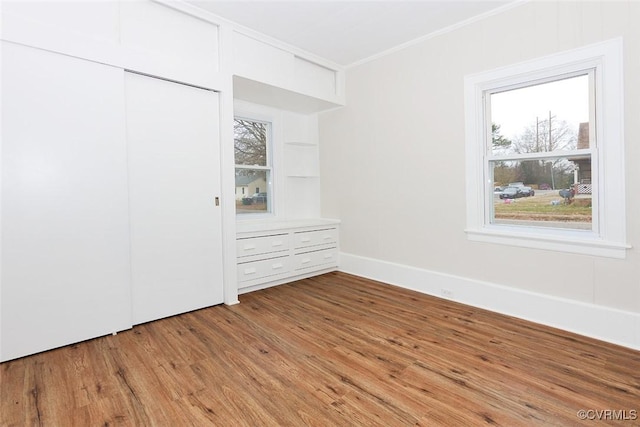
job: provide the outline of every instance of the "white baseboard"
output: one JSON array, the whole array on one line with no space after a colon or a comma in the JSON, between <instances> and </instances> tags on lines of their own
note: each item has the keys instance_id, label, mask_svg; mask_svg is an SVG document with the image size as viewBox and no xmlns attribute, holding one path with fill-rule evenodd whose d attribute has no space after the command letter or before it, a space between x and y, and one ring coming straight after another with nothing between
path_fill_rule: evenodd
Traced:
<instances>
[{"instance_id":1,"label":"white baseboard","mask_svg":"<svg viewBox=\"0 0 640 427\"><path fill-rule=\"evenodd\" d=\"M296 281L338 270L335 265L331 265L322 269L316 269L305 273L303 272L294 276L289 276L277 278L268 282L264 283L251 284L250 286L244 286L238 289L238 295L240 295L251 292L264 289L271 287ZM260 282L262 279L256 279L251 282Z\"/></svg>"},{"instance_id":2,"label":"white baseboard","mask_svg":"<svg viewBox=\"0 0 640 427\"><path fill-rule=\"evenodd\" d=\"M634 349L640 350L640 313L631 312L513 288L505 286L379 260L345 253L341 253L339 271L383 282L423 293L550 326Z\"/></svg>"}]
</instances>

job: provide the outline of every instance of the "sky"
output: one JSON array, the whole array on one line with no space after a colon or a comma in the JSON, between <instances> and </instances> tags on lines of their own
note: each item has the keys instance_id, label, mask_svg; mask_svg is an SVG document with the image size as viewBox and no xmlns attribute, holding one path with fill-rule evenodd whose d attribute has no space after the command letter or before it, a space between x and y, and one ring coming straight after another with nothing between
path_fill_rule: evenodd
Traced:
<instances>
[{"instance_id":1,"label":"sky","mask_svg":"<svg viewBox=\"0 0 640 427\"><path fill-rule=\"evenodd\" d=\"M492 122L501 125L501 134L505 137L512 140L522 132L527 127L535 123L537 116L540 121L548 119L550 110L556 120L565 120L577 131L579 122L589 122L589 75L583 75L549 83L512 90L491 95L491 110Z\"/></svg>"}]
</instances>

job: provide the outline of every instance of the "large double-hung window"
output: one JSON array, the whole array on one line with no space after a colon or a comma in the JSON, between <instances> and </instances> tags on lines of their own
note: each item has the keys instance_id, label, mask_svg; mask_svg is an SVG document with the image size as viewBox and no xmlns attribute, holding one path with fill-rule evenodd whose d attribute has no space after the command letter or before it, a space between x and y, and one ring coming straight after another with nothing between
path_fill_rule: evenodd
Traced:
<instances>
[{"instance_id":1,"label":"large double-hung window","mask_svg":"<svg viewBox=\"0 0 640 427\"><path fill-rule=\"evenodd\" d=\"M485 93L485 115L486 127L491 129L491 135L485 139L486 147L485 174L493 185L493 201L487 204L488 223L537 227L589 230L597 227L597 182L592 185L592 163L597 164L597 148L595 111L594 70L588 69L535 82L528 82L512 87L490 90Z\"/></svg>"},{"instance_id":2,"label":"large double-hung window","mask_svg":"<svg viewBox=\"0 0 640 427\"><path fill-rule=\"evenodd\" d=\"M613 257L625 257L625 224L623 126L622 40L615 40L535 60L466 77L465 84L467 173L467 234L471 240Z\"/></svg>"}]
</instances>

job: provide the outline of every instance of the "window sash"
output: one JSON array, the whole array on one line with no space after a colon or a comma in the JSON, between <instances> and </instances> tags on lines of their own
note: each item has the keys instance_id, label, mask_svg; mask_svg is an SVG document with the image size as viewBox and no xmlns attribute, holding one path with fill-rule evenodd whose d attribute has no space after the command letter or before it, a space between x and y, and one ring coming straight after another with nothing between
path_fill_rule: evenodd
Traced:
<instances>
[{"instance_id":1,"label":"window sash","mask_svg":"<svg viewBox=\"0 0 640 427\"><path fill-rule=\"evenodd\" d=\"M265 157L265 165L261 165L235 164L235 171L241 170L250 171L258 171L265 172L266 180L265 188L263 192L267 192L266 205L266 211L246 212L236 212L236 216L249 217L266 216L273 215L274 208L273 207L273 186L272 182L273 178L272 153L273 148L272 139L272 122L264 120L255 119L244 115L235 115L233 120L243 120L263 124L266 126ZM253 193L249 187L246 196L251 197ZM243 188L243 196L244 194L244 186Z\"/></svg>"},{"instance_id":2,"label":"window sash","mask_svg":"<svg viewBox=\"0 0 640 427\"><path fill-rule=\"evenodd\" d=\"M260 168L271 168L272 163L271 162L271 140L271 136L272 124L268 121L253 119L252 118L238 115L234 116L234 123L236 120L240 120L257 123L265 125L265 165L261 165L241 164L237 163L237 159L234 158L235 167L238 168L259 169ZM234 136L234 145L235 143L235 134Z\"/></svg>"},{"instance_id":3,"label":"window sash","mask_svg":"<svg viewBox=\"0 0 640 427\"><path fill-rule=\"evenodd\" d=\"M484 188L484 227L500 227L505 225L495 223L494 186L492 163L506 161L524 161L584 157L590 157L592 166L592 176L597 177L598 149L596 132L595 75L597 66L591 65L582 69L578 68L568 72L556 73L550 72L546 75L531 80L527 79L508 84L496 84L492 87L486 89L482 92L484 124L485 128L484 139L483 173L486 184ZM493 148L491 95L565 80L585 75L588 76L589 122L589 149L543 151L539 152L521 153L493 154ZM598 217L598 178L592 181L592 219L589 232L600 236ZM542 227L565 230L560 227L552 227L543 222L534 225L514 224L508 226L516 228L520 227L534 229ZM580 232L584 230L574 230Z\"/></svg>"},{"instance_id":4,"label":"window sash","mask_svg":"<svg viewBox=\"0 0 640 427\"><path fill-rule=\"evenodd\" d=\"M580 157L589 155L593 156L597 151L590 148L589 149L571 150L570 151L564 150L559 150L547 152L539 152L518 154L500 155L488 155L484 158L487 162L494 161L506 161L529 160L570 157Z\"/></svg>"},{"instance_id":5,"label":"window sash","mask_svg":"<svg viewBox=\"0 0 640 427\"><path fill-rule=\"evenodd\" d=\"M258 170L271 171L272 167L270 166L255 166L239 165L235 165L235 169L255 170Z\"/></svg>"}]
</instances>

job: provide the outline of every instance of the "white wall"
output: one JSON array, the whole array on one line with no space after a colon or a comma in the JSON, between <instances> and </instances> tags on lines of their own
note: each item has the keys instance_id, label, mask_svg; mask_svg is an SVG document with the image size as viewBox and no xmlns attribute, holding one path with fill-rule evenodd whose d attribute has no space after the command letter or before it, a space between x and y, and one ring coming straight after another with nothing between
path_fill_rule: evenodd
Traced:
<instances>
[{"instance_id":1,"label":"white wall","mask_svg":"<svg viewBox=\"0 0 640 427\"><path fill-rule=\"evenodd\" d=\"M410 280L390 273L384 266L393 266L403 272L419 271L437 282L440 273L461 279L467 285L456 288L455 299L515 314L640 348L640 254L636 248L629 249L625 261L467 241L465 231L464 112L463 79L466 75L620 36L624 36L625 58L625 121L628 242L636 247L640 241L639 200L634 189L640 181L640 171L638 167L640 128L640 28L633 17L640 16L640 2L529 2L500 14L421 42L390 55L348 70L346 75L347 107L320 114L322 216L341 219L342 268L357 273L438 294L442 286L436 283L409 285ZM626 337L616 337L615 326L602 332L593 332L593 328L569 325L571 319L551 320L544 313L555 309L541 301L537 315L526 315L518 306L502 310L500 299L532 292L543 301L562 301L568 305L586 305L592 308L621 310L634 325L624 324ZM474 289L501 284L489 299L472 296ZM371 266L381 267L377 273Z\"/></svg>"}]
</instances>

